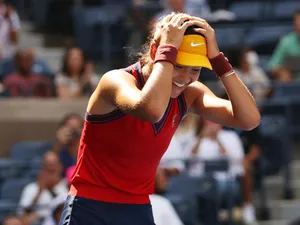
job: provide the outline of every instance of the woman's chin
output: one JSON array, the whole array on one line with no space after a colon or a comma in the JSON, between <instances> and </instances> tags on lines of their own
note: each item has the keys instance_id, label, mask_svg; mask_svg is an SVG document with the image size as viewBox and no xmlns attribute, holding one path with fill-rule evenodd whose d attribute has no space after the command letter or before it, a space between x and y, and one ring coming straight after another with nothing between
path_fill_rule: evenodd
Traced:
<instances>
[{"instance_id":1,"label":"woman's chin","mask_svg":"<svg viewBox=\"0 0 300 225\"><path fill-rule=\"evenodd\" d=\"M171 98L177 98L182 92L183 91L177 92L179 91L173 91L172 89Z\"/></svg>"},{"instance_id":2,"label":"woman's chin","mask_svg":"<svg viewBox=\"0 0 300 225\"><path fill-rule=\"evenodd\" d=\"M184 91L185 87L186 86L182 87L179 87L173 84L172 87L171 99L172 98L176 98L177 97Z\"/></svg>"}]
</instances>

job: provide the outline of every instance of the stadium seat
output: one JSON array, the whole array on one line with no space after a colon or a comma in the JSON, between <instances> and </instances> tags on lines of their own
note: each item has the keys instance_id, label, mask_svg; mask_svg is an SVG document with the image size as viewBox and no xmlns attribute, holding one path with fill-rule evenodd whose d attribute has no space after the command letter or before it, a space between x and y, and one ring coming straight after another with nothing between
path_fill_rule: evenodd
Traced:
<instances>
[{"instance_id":1,"label":"stadium seat","mask_svg":"<svg viewBox=\"0 0 300 225\"><path fill-rule=\"evenodd\" d=\"M21 178L23 179L17 178L13 178L5 181L3 183L1 187L1 193L0 191L1 200L5 200L15 202L13 203L17 203L19 200L22 193L23 188L32 181L32 179L26 178Z\"/></svg>"},{"instance_id":2,"label":"stadium seat","mask_svg":"<svg viewBox=\"0 0 300 225\"><path fill-rule=\"evenodd\" d=\"M44 0L42 1L35 1L34 4L31 4L31 9L33 16L33 20L35 24L38 28L42 28L42 27L46 26L47 22L47 17L49 10L49 5L52 0Z\"/></svg>"},{"instance_id":3,"label":"stadium seat","mask_svg":"<svg viewBox=\"0 0 300 225\"><path fill-rule=\"evenodd\" d=\"M196 201L179 194L167 194L165 197L171 202L178 215L182 221L185 225L192 225L197 224L197 210Z\"/></svg>"},{"instance_id":4,"label":"stadium seat","mask_svg":"<svg viewBox=\"0 0 300 225\"><path fill-rule=\"evenodd\" d=\"M45 153L51 149L52 145L52 143L51 142L43 141L23 141L25 142L20 142L16 144L13 146L11 151L10 158L17 161L29 161L36 157L42 157Z\"/></svg>"},{"instance_id":5,"label":"stadium seat","mask_svg":"<svg viewBox=\"0 0 300 225\"><path fill-rule=\"evenodd\" d=\"M215 203L217 197L216 192L217 192L215 179L211 177L192 177L185 173L180 174L171 178L168 187L166 197L171 201L175 208L177 212L185 224L193 224L200 219L203 220L208 220L203 214L199 212L199 206L205 201L211 202ZM217 211L208 210L205 206L200 207L205 211L211 211L210 213L214 214ZM216 205L214 205L214 206L216 210Z\"/></svg>"},{"instance_id":6,"label":"stadium seat","mask_svg":"<svg viewBox=\"0 0 300 225\"><path fill-rule=\"evenodd\" d=\"M124 7L130 7L132 4L132 0L104 0L104 4L109 5L120 5Z\"/></svg>"},{"instance_id":7,"label":"stadium seat","mask_svg":"<svg viewBox=\"0 0 300 225\"><path fill-rule=\"evenodd\" d=\"M204 169L206 174L212 174L216 172L224 172L228 171L229 167L229 162L227 158L221 158L223 159L213 160L206 160L204 163Z\"/></svg>"},{"instance_id":8,"label":"stadium seat","mask_svg":"<svg viewBox=\"0 0 300 225\"><path fill-rule=\"evenodd\" d=\"M278 24L280 25L272 24L267 24L265 25L257 26L253 26L253 27L246 36L246 44L251 47L254 47L259 46L265 44L273 44L278 42L281 37L292 31L292 27L291 24Z\"/></svg>"},{"instance_id":9,"label":"stadium seat","mask_svg":"<svg viewBox=\"0 0 300 225\"><path fill-rule=\"evenodd\" d=\"M268 63L271 57L271 55L260 55L259 58L259 66L265 71L269 71L268 67Z\"/></svg>"},{"instance_id":10,"label":"stadium seat","mask_svg":"<svg viewBox=\"0 0 300 225\"><path fill-rule=\"evenodd\" d=\"M217 27L215 28L216 36L220 49L227 49L237 47L239 47L243 45L245 32L246 30L245 28L241 26L237 26L231 27L225 26L227 27Z\"/></svg>"},{"instance_id":11,"label":"stadium seat","mask_svg":"<svg viewBox=\"0 0 300 225\"><path fill-rule=\"evenodd\" d=\"M299 93L300 87L300 82L292 82L290 83L277 83L273 85L274 90L273 93L273 97L300 97L300 91Z\"/></svg>"},{"instance_id":12,"label":"stadium seat","mask_svg":"<svg viewBox=\"0 0 300 225\"><path fill-rule=\"evenodd\" d=\"M281 1L274 3L273 9L271 14L273 18L278 19L287 19L291 20L295 11L295 10L299 9L300 5L298 0L294 0L290 1Z\"/></svg>"},{"instance_id":13,"label":"stadium seat","mask_svg":"<svg viewBox=\"0 0 300 225\"><path fill-rule=\"evenodd\" d=\"M100 7L94 7L74 8L73 15L75 37L78 44L88 55L91 58L99 58L99 55L104 61L105 65L109 65L112 60L112 54L115 54L115 61L119 57L124 50L125 43L127 43L127 33L124 29L125 18L124 20L125 11L123 7L119 5L108 5Z\"/></svg>"},{"instance_id":14,"label":"stadium seat","mask_svg":"<svg viewBox=\"0 0 300 225\"><path fill-rule=\"evenodd\" d=\"M0 223L1 225L3 221L7 216L12 215L16 214L17 204L9 201L1 200L0 201Z\"/></svg>"},{"instance_id":15,"label":"stadium seat","mask_svg":"<svg viewBox=\"0 0 300 225\"><path fill-rule=\"evenodd\" d=\"M235 2L229 7L229 11L235 13L238 21L247 20L261 20L263 19L263 15L265 4L264 2L254 2L250 1L248 2Z\"/></svg>"},{"instance_id":16,"label":"stadium seat","mask_svg":"<svg viewBox=\"0 0 300 225\"><path fill-rule=\"evenodd\" d=\"M2 158L4 159L0 159L0 181L2 181L8 178L17 177L21 175L24 170L24 167L25 169L27 165L26 163L18 162L13 161L15 160L10 159L6 159Z\"/></svg>"},{"instance_id":17,"label":"stadium seat","mask_svg":"<svg viewBox=\"0 0 300 225\"><path fill-rule=\"evenodd\" d=\"M38 157L36 158L31 161L30 160L30 164L26 170L24 171L23 176L25 177L32 178L36 178L40 170L42 164L42 160Z\"/></svg>"}]
</instances>

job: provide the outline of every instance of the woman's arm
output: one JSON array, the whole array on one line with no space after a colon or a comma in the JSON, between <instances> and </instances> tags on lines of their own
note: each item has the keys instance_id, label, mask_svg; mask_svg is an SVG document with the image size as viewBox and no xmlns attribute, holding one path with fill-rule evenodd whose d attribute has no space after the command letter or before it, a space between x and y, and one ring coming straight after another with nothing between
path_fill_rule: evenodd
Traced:
<instances>
[{"instance_id":1,"label":"woman's arm","mask_svg":"<svg viewBox=\"0 0 300 225\"><path fill-rule=\"evenodd\" d=\"M208 88L200 82L195 82L190 86L186 92L187 102L189 99L194 97L190 104L190 111L197 114L202 116L206 119L227 126L241 129L246 130L250 130L254 128L259 125L260 119L260 114L252 97L248 90L239 79L236 75L232 75L232 76L222 79L224 85L227 91L230 100L222 99L218 97Z\"/></svg>"},{"instance_id":2,"label":"woman's arm","mask_svg":"<svg viewBox=\"0 0 300 225\"><path fill-rule=\"evenodd\" d=\"M151 122L157 122L162 117L170 99L172 81L173 65L168 62L159 62L154 65L153 71L142 90L139 90L136 85L136 81L134 77L126 72L125 71L117 70L112 71L104 75L100 81L98 87L92 96L88 107L88 111L95 114L95 110L98 104L104 105L104 107L111 111L117 108L126 113L144 120ZM108 112L100 112L101 114Z\"/></svg>"},{"instance_id":3,"label":"woman's arm","mask_svg":"<svg viewBox=\"0 0 300 225\"><path fill-rule=\"evenodd\" d=\"M198 114L206 116L205 118L221 124L246 130L250 130L258 126L260 119L260 113L252 96L247 88L239 78L232 70L232 68L224 56L221 54L217 43L214 29L204 20L199 18L193 18L198 22L194 23L200 27L196 31L205 36L207 44L207 55L211 62L214 69L225 87L229 100L229 101L216 97L207 87L197 81L192 85L194 90L193 96L196 98L192 103L192 107Z\"/></svg>"},{"instance_id":4,"label":"woman's arm","mask_svg":"<svg viewBox=\"0 0 300 225\"><path fill-rule=\"evenodd\" d=\"M118 108L124 112L144 120L154 123L160 120L166 109L171 96L172 80L174 65L168 61L159 61L154 64L153 69L141 91L136 86L136 79L130 74L122 70L114 70L104 75L100 81L98 86L91 98L88 107L88 112L101 114L110 112ZM184 33L187 27L192 25L194 22L183 22L190 18L188 15L180 14L174 15L166 17L161 30L161 38L160 45L171 45L178 49L181 44ZM154 41L150 47L150 52L152 60L155 61L156 50L158 56L165 54L161 48L157 50Z\"/></svg>"}]
</instances>

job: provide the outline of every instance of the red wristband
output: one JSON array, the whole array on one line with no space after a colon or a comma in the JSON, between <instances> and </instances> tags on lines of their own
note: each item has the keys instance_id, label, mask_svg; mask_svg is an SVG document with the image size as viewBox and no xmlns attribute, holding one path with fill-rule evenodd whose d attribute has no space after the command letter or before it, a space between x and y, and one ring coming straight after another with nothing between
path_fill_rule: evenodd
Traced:
<instances>
[{"instance_id":1,"label":"red wristband","mask_svg":"<svg viewBox=\"0 0 300 225\"><path fill-rule=\"evenodd\" d=\"M162 45L158 47L157 50L154 61L154 63L161 61L166 61L172 63L175 67L176 63L177 53L178 52L177 48L172 45Z\"/></svg>"},{"instance_id":2,"label":"red wristband","mask_svg":"<svg viewBox=\"0 0 300 225\"><path fill-rule=\"evenodd\" d=\"M228 60L221 51L219 54L219 55L212 59L210 59L210 62L214 71L215 71L218 77L221 77L227 73L233 70L231 65Z\"/></svg>"}]
</instances>

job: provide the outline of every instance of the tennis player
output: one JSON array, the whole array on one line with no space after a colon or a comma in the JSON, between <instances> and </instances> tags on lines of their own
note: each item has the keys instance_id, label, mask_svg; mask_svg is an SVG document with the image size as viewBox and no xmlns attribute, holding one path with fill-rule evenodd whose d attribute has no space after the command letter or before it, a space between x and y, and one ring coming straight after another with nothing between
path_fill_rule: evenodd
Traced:
<instances>
[{"instance_id":1,"label":"tennis player","mask_svg":"<svg viewBox=\"0 0 300 225\"><path fill-rule=\"evenodd\" d=\"M88 104L84 127L81 138L76 168L72 177L70 190L59 225L154 225L152 211L149 196L153 192L156 169L181 119L188 113L196 113L208 120L228 126L249 130L257 126L260 120L260 114L250 93L232 69L230 64L218 47L214 31L205 20L184 14L169 14L156 24L144 54L137 63L125 69L118 69L107 72L100 81ZM213 69L225 86L230 100L219 99L204 85L197 81L202 67Z\"/></svg>"}]
</instances>

